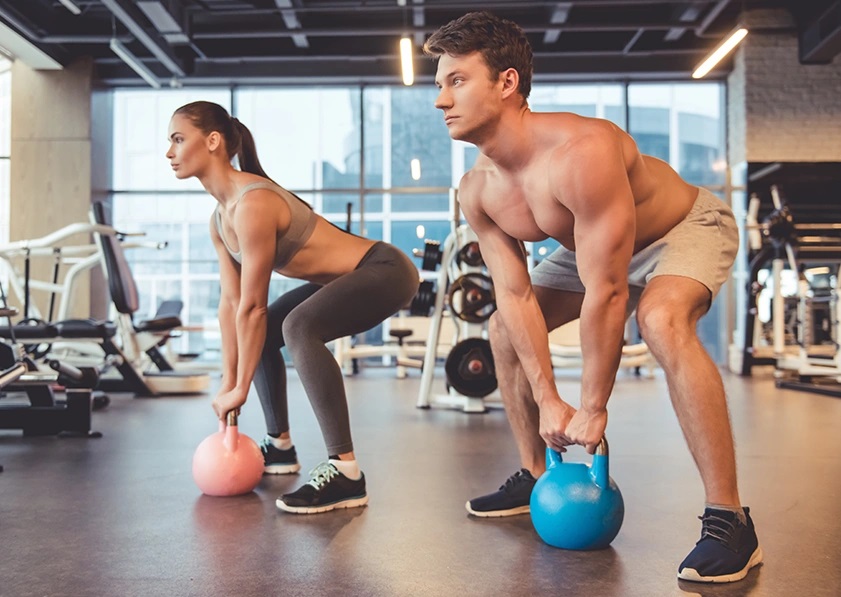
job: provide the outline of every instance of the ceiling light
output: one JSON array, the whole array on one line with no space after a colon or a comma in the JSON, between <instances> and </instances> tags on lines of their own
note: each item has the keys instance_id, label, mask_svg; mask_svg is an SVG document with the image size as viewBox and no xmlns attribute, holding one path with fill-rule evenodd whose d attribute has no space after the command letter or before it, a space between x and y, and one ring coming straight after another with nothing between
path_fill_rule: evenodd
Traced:
<instances>
[{"instance_id":1,"label":"ceiling light","mask_svg":"<svg viewBox=\"0 0 841 597\"><path fill-rule=\"evenodd\" d=\"M412 40L408 37L403 37L400 41L400 51L402 71L403 84L407 86L411 86L414 80L413 63L413 47Z\"/></svg>"},{"instance_id":2,"label":"ceiling light","mask_svg":"<svg viewBox=\"0 0 841 597\"><path fill-rule=\"evenodd\" d=\"M119 57L142 78L151 86L155 88L161 88L160 82L154 73L147 67L132 53L117 39L113 38L110 41L110 49Z\"/></svg>"},{"instance_id":3,"label":"ceiling light","mask_svg":"<svg viewBox=\"0 0 841 597\"><path fill-rule=\"evenodd\" d=\"M59 0L60 3L67 8L67 10L75 15L79 15L81 13L81 9L75 4L70 0Z\"/></svg>"},{"instance_id":4,"label":"ceiling light","mask_svg":"<svg viewBox=\"0 0 841 597\"><path fill-rule=\"evenodd\" d=\"M419 158L413 158L410 163L410 167L412 179L416 181L421 179L421 164Z\"/></svg>"},{"instance_id":5,"label":"ceiling light","mask_svg":"<svg viewBox=\"0 0 841 597\"><path fill-rule=\"evenodd\" d=\"M726 39L715 48L709 56L704 59L692 74L692 78L697 79L704 77L708 73L726 56L743 40L748 33L747 29L743 27L737 27L728 35Z\"/></svg>"}]
</instances>

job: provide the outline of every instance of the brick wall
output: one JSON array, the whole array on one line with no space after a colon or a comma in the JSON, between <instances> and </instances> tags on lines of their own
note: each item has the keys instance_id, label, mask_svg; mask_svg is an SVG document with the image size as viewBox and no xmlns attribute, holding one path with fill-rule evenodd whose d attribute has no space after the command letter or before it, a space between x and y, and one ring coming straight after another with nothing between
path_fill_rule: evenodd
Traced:
<instances>
[{"instance_id":1,"label":"brick wall","mask_svg":"<svg viewBox=\"0 0 841 597\"><path fill-rule=\"evenodd\" d=\"M781 161L841 161L841 56L828 65L801 65L798 60L798 43L793 21L786 11L749 11L745 16L746 25L757 30L748 35L737 52L733 70L728 79L728 139L731 163ZM761 31L763 27L779 28L775 31Z\"/></svg>"}]
</instances>

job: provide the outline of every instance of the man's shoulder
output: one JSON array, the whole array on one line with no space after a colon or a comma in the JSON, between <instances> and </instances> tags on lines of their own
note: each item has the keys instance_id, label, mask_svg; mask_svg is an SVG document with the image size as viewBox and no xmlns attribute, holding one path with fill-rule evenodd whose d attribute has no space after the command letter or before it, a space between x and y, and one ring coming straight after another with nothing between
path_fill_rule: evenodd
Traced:
<instances>
[{"instance_id":1,"label":"man's shoulder","mask_svg":"<svg viewBox=\"0 0 841 597\"><path fill-rule=\"evenodd\" d=\"M532 113L532 120L531 125L534 130L534 134L543 140L543 145L551 150L564 148L574 144L593 142L604 142L621 134L622 130L610 121L602 118L588 117L575 114L558 112L559 113Z\"/></svg>"},{"instance_id":2,"label":"man's shoulder","mask_svg":"<svg viewBox=\"0 0 841 597\"><path fill-rule=\"evenodd\" d=\"M462 177L459 186L459 188L462 192L466 190L470 191L475 190L479 190L485 186L496 174L496 168L492 162L487 157L480 155L477 159L473 167L466 172Z\"/></svg>"}]
</instances>

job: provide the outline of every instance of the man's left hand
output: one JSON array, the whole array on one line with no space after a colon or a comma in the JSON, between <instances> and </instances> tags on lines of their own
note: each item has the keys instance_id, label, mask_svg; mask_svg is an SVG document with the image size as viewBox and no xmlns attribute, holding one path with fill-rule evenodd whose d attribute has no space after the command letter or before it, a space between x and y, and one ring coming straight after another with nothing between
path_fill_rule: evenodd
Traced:
<instances>
[{"instance_id":1,"label":"man's left hand","mask_svg":"<svg viewBox=\"0 0 841 597\"><path fill-rule=\"evenodd\" d=\"M565 434L568 439L573 443L584 446L588 453L593 454L601 440L604 434L607 422L607 412L606 408L594 410L588 410L582 407L574 414L566 428Z\"/></svg>"}]
</instances>

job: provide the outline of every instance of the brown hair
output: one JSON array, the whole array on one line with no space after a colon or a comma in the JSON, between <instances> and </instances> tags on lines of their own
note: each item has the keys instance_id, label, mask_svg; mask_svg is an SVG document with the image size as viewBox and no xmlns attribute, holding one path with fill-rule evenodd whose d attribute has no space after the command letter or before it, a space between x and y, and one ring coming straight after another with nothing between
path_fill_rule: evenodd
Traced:
<instances>
[{"instance_id":1,"label":"brown hair","mask_svg":"<svg viewBox=\"0 0 841 597\"><path fill-rule=\"evenodd\" d=\"M236 118L230 116L225 108L215 103L204 101L196 101L180 107L173 113L187 117L193 125L207 135L214 131L219 132L224 140L229 160L237 156L240 170L258 175L270 179L263 169L257 156L256 147L253 137L248 128Z\"/></svg>"},{"instance_id":2,"label":"brown hair","mask_svg":"<svg viewBox=\"0 0 841 597\"><path fill-rule=\"evenodd\" d=\"M490 70L492 80L496 79L501 72L512 67L519 73L519 83L518 90L524 100L529 96L533 71L533 55L531 47L523 29L513 22L496 16L486 11L469 13L444 25L432 34L424 45L424 53L437 58L443 55L461 56L479 51Z\"/></svg>"}]
</instances>

